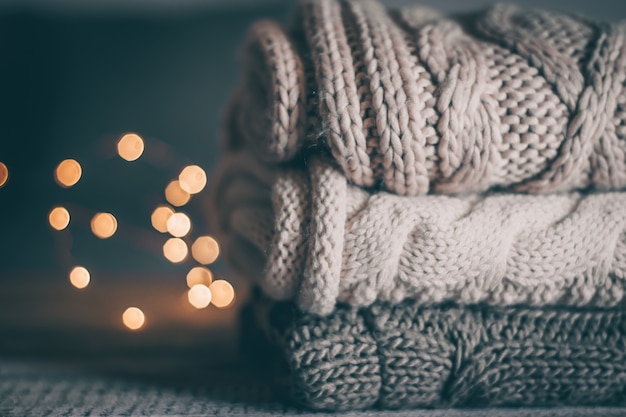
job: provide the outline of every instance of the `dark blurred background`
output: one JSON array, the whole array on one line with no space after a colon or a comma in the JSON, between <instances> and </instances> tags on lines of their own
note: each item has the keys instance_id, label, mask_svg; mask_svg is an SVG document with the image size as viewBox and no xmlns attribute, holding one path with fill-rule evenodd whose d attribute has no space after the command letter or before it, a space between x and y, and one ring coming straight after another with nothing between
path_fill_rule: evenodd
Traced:
<instances>
[{"instance_id":1,"label":"dark blurred background","mask_svg":"<svg viewBox=\"0 0 626 417\"><path fill-rule=\"evenodd\" d=\"M27 352L33 334L55 334L74 325L83 328L113 328L121 331L120 311L128 305L143 305L148 325L192 323L203 328L212 326L233 327L235 313L210 308L199 312L184 306L185 275L191 264L175 265L165 260L158 249L167 237L151 229L150 214L157 205L164 202L163 189L185 164L198 164L210 173L219 156L218 138L221 114L238 77L238 46L251 22L263 16L284 21L293 2L283 0L0 0L0 161L9 167L9 181L0 190L0 352ZM521 5L564 10L602 19L617 20L626 18L626 0L523 0ZM124 132L136 132L146 139L146 153L151 145L163 151L158 164L143 157L131 164L115 155L115 142ZM104 241L93 236L89 230L89 212L111 211L120 221L120 233ZM57 164L65 158L75 158L83 165L83 175L78 185L65 190L56 185L52 174ZM48 211L59 203L84 213L72 218L69 231L62 240L48 225ZM68 284L67 273L72 261L86 266L92 271L92 284L80 293ZM427 4L448 11L474 10L490 3L482 0L425 0ZM183 209L192 215L196 232L207 233L207 220L204 216L201 196ZM238 294L244 294L246 286L220 264L213 269L234 284ZM394 5L403 1L386 1Z\"/></svg>"}]
</instances>

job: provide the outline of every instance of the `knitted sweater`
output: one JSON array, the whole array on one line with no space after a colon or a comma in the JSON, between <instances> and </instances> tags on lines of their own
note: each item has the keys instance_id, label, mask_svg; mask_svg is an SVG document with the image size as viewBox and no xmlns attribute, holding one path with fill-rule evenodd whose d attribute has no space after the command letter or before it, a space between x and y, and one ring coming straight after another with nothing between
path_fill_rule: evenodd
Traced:
<instances>
[{"instance_id":1,"label":"knitted sweater","mask_svg":"<svg viewBox=\"0 0 626 417\"><path fill-rule=\"evenodd\" d=\"M619 309L598 310L574 308L542 308L482 306L462 307L447 305L424 307L410 300L399 304L378 302L366 309L340 308L325 318L297 312L285 302L254 309L254 318L265 321L266 331L279 346L280 353L286 360L290 376L288 387L294 397L307 406L318 409L339 410L379 407L384 409L393 408L480 406L626 405L626 311Z\"/></svg>"},{"instance_id":2,"label":"knitted sweater","mask_svg":"<svg viewBox=\"0 0 626 417\"><path fill-rule=\"evenodd\" d=\"M389 12L376 2L363 0L301 0L287 32L273 22L264 21L252 26L243 50L243 77L232 104L243 135L230 145L233 149L247 144L265 161L289 161L314 147L329 150L345 176L359 186L381 188L400 195L480 191L495 187L535 193L590 187L613 190L626 188L626 40L624 24L594 22L576 15L536 10L522 10L510 5L497 5L481 13L452 17L443 16L434 10L413 5Z\"/></svg>"},{"instance_id":3,"label":"knitted sweater","mask_svg":"<svg viewBox=\"0 0 626 417\"><path fill-rule=\"evenodd\" d=\"M330 314L338 300L357 306L367 306L377 300L400 301L407 298L429 303L450 300L461 303L524 304L536 305L557 304L610 306L623 303L626 284L626 192L611 192L586 194L532 195L500 194L456 196L399 196L385 192L371 193L349 183L340 171L322 158L312 157L303 166L281 167L263 164L248 153L242 151L223 158L216 176L213 219L224 245L224 251L230 262L252 279L262 277L259 284L268 296L278 300L294 300L303 310L319 314Z\"/></svg>"}]
</instances>

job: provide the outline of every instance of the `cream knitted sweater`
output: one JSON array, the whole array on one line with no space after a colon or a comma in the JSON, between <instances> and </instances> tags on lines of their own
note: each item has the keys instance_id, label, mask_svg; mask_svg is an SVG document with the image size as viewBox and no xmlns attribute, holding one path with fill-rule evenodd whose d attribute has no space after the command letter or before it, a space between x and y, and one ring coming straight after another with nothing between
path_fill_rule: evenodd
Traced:
<instances>
[{"instance_id":1,"label":"cream knitted sweater","mask_svg":"<svg viewBox=\"0 0 626 417\"><path fill-rule=\"evenodd\" d=\"M215 189L214 219L231 262L259 284L267 295L275 299L294 299L303 310L319 314L331 313L337 300L358 306L366 306L377 300L399 301L408 298L428 303L452 300L461 303L526 304L613 305L623 302L626 283L626 192L535 196L507 194L453 196L399 196L385 192L371 193L349 183L339 170L322 158L313 156L304 167L268 167L247 152L231 154L222 160Z\"/></svg>"},{"instance_id":2,"label":"cream knitted sweater","mask_svg":"<svg viewBox=\"0 0 626 417\"><path fill-rule=\"evenodd\" d=\"M626 59L625 24L596 23L578 16L537 10L522 10L510 5L497 5L482 13L452 18L415 5L391 12L370 0L301 0L287 33L275 23L262 21L251 29L243 51L243 77L233 105L237 108L242 134L239 145L248 144L266 161L289 161L313 146L329 149L344 175L359 186L381 188L400 195L481 191L496 187L538 193L578 188L623 189L626 185Z\"/></svg>"}]
</instances>

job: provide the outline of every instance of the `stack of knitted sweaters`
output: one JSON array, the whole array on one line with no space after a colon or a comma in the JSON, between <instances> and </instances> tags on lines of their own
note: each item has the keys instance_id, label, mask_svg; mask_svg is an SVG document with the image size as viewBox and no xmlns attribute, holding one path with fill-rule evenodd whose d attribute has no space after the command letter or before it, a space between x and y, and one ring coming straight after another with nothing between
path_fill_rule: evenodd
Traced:
<instances>
[{"instance_id":1,"label":"stack of knitted sweaters","mask_svg":"<svg viewBox=\"0 0 626 417\"><path fill-rule=\"evenodd\" d=\"M483 12L452 17L415 5L391 11L370 0L301 0L286 28L266 20L253 25L244 44L242 78L225 118L224 151L213 189L213 220L228 260L264 292L257 317L288 363L294 397L312 408L329 409L477 406L614 405L626 402L626 25L595 22L576 16L499 4Z\"/></svg>"}]
</instances>

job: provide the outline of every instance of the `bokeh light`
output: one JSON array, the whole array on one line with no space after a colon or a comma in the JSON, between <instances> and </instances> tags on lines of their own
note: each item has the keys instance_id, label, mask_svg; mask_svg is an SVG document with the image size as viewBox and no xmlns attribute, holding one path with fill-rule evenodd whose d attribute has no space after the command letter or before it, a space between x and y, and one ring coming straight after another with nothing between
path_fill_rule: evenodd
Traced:
<instances>
[{"instance_id":1,"label":"bokeh light","mask_svg":"<svg viewBox=\"0 0 626 417\"><path fill-rule=\"evenodd\" d=\"M181 188L180 184L178 180L170 181L165 190L165 196L167 201L174 206L178 207L186 204L190 199L190 194Z\"/></svg>"},{"instance_id":2,"label":"bokeh light","mask_svg":"<svg viewBox=\"0 0 626 417\"><path fill-rule=\"evenodd\" d=\"M188 254L188 248L186 243L182 239L178 238L169 238L163 246L163 253L166 259L173 263L179 263L185 260Z\"/></svg>"},{"instance_id":3,"label":"bokeh light","mask_svg":"<svg viewBox=\"0 0 626 417\"><path fill-rule=\"evenodd\" d=\"M167 221L167 230L172 236L177 237L182 237L186 236L189 232L191 228L191 222L189 217L184 213L173 213Z\"/></svg>"},{"instance_id":4,"label":"bokeh light","mask_svg":"<svg viewBox=\"0 0 626 417\"><path fill-rule=\"evenodd\" d=\"M202 267L194 267L187 273L186 280L188 287L191 288L195 285L202 284L208 286L212 283L213 277L212 272L208 268Z\"/></svg>"},{"instance_id":5,"label":"bokeh light","mask_svg":"<svg viewBox=\"0 0 626 417\"><path fill-rule=\"evenodd\" d=\"M192 255L195 260L201 264L207 265L213 263L218 258L219 254L219 246L216 240L209 236L201 236L195 240L195 241L192 245Z\"/></svg>"},{"instance_id":6,"label":"bokeh light","mask_svg":"<svg viewBox=\"0 0 626 417\"><path fill-rule=\"evenodd\" d=\"M143 153L144 149L144 142L142 138L138 135L134 133L127 133L121 137L117 144L118 155L122 158L127 161L134 161L138 159Z\"/></svg>"},{"instance_id":7,"label":"bokeh light","mask_svg":"<svg viewBox=\"0 0 626 417\"><path fill-rule=\"evenodd\" d=\"M4 163L0 162L0 187L2 187L7 183L9 175L9 172L7 167Z\"/></svg>"},{"instance_id":8,"label":"bokeh light","mask_svg":"<svg viewBox=\"0 0 626 417\"><path fill-rule=\"evenodd\" d=\"M66 159L59 163L59 164L55 170L55 179L60 186L65 187L70 187L74 185L78 182L81 177L82 173L82 169L80 164L76 160L72 159Z\"/></svg>"},{"instance_id":9,"label":"bokeh light","mask_svg":"<svg viewBox=\"0 0 626 417\"><path fill-rule=\"evenodd\" d=\"M124 325L131 330L139 330L144 326L145 322L145 316L142 310L136 307L128 307L122 315L122 320Z\"/></svg>"},{"instance_id":10,"label":"bokeh light","mask_svg":"<svg viewBox=\"0 0 626 417\"><path fill-rule=\"evenodd\" d=\"M212 302L216 307L221 308L226 308L232 305L235 297L234 289L230 283L224 280L216 280L208 287L211 291L212 297Z\"/></svg>"},{"instance_id":11,"label":"bokeh light","mask_svg":"<svg viewBox=\"0 0 626 417\"><path fill-rule=\"evenodd\" d=\"M90 275L89 271L85 268L81 266L76 266L70 271L69 278L72 285L78 289L82 289L88 286L90 282Z\"/></svg>"},{"instance_id":12,"label":"bokeh light","mask_svg":"<svg viewBox=\"0 0 626 417\"><path fill-rule=\"evenodd\" d=\"M166 233L168 231L167 226L167 222L171 215L174 214L174 210L170 207L165 205L161 205L156 208L153 212L151 216L151 223L154 228L158 231L162 233Z\"/></svg>"},{"instance_id":13,"label":"bokeh light","mask_svg":"<svg viewBox=\"0 0 626 417\"><path fill-rule=\"evenodd\" d=\"M110 213L98 213L91 219L91 227L93 234L100 238L105 239L110 237L116 232L117 228L117 221L115 217Z\"/></svg>"},{"instance_id":14,"label":"bokeh light","mask_svg":"<svg viewBox=\"0 0 626 417\"><path fill-rule=\"evenodd\" d=\"M211 303L212 297L212 293L210 289L206 285L198 284L191 287L188 292L188 297L189 303L193 306L198 309L202 309L207 307Z\"/></svg>"},{"instance_id":15,"label":"bokeh light","mask_svg":"<svg viewBox=\"0 0 626 417\"><path fill-rule=\"evenodd\" d=\"M54 207L50 212L48 217L50 226L54 229L59 231L65 229L68 225L70 221L70 215L67 209L63 207L59 206L60 207Z\"/></svg>"},{"instance_id":16,"label":"bokeh light","mask_svg":"<svg viewBox=\"0 0 626 417\"><path fill-rule=\"evenodd\" d=\"M202 191L206 185L207 181L207 177L205 171L200 167L196 165L192 165L184 168L179 175L179 182L182 189L190 194L196 194Z\"/></svg>"}]
</instances>

